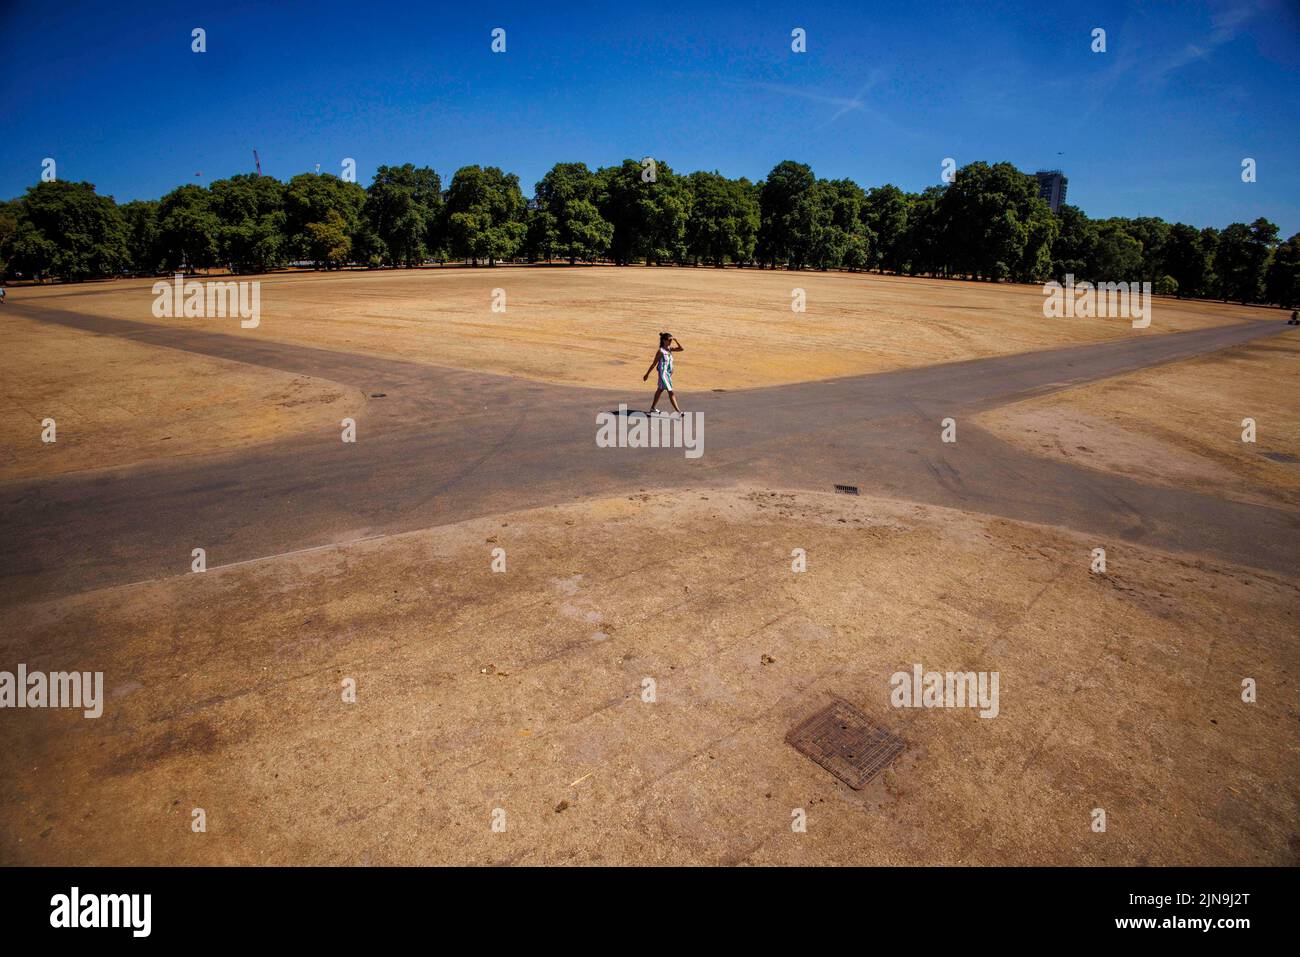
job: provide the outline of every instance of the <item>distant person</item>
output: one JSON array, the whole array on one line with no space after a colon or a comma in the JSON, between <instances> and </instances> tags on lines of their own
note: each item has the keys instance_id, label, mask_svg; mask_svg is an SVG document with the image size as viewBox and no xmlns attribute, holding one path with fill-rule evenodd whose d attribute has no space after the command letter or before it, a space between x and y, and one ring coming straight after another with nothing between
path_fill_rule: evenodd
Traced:
<instances>
[{"instance_id":1,"label":"distant person","mask_svg":"<svg viewBox=\"0 0 1300 957\"><path fill-rule=\"evenodd\" d=\"M656 407L662 393L667 390L670 402L676 413L680 415L681 411L675 399L672 382L673 362L672 353L683 351L683 347L668 331L660 334L659 348L646 373L643 377L643 381L647 380L651 371L658 370L658 387L651 405L650 414L659 412Z\"/></svg>"},{"instance_id":2,"label":"distant person","mask_svg":"<svg viewBox=\"0 0 1300 957\"><path fill-rule=\"evenodd\" d=\"M1300 325L1300 310L1293 310L1290 319L1288 320L1288 324L1296 325ZM0 290L1 295L4 290Z\"/></svg>"},{"instance_id":3,"label":"distant person","mask_svg":"<svg viewBox=\"0 0 1300 957\"><path fill-rule=\"evenodd\" d=\"M6 295L6 290L0 285L0 304L4 303Z\"/></svg>"}]
</instances>

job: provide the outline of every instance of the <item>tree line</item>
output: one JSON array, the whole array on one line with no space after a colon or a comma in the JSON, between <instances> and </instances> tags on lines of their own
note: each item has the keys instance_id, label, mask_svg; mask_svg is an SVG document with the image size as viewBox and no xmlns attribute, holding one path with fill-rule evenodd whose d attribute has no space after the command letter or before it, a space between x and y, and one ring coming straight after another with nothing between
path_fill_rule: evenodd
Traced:
<instances>
[{"instance_id":1,"label":"tree line","mask_svg":"<svg viewBox=\"0 0 1300 957\"><path fill-rule=\"evenodd\" d=\"M1150 281L1157 293L1293 307L1300 299L1300 233L1280 242L1277 226L1262 218L1216 230L1148 217L1093 220L1076 206L1063 205L1055 216L1038 194L1037 180L1008 163L973 162L958 171L953 182L910 193L888 184L865 190L851 179L819 180L807 164L781 161L761 183L704 171L680 175L664 163L631 160L592 171L583 163L558 163L537 183L531 200L525 198L517 176L495 167L463 166L446 187L430 167L380 166L368 188L329 174L300 173L288 181L243 173L202 186L187 183L158 199L118 204L86 182L42 182L0 206L0 273L9 279L74 281L128 275L153 275L215 267L253 274L304 262L320 269L406 267L451 261L492 265L502 261L635 263L766 268L867 270L937 277L1038 282L1074 275L1076 281Z\"/></svg>"}]
</instances>

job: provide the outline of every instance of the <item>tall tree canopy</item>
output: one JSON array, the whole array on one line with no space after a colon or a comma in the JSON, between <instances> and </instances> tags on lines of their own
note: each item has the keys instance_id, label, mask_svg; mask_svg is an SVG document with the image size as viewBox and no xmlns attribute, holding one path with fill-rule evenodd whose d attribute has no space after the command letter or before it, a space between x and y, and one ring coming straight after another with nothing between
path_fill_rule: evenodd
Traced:
<instances>
[{"instance_id":1,"label":"tall tree canopy","mask_svg":"<svg viewBox=\"0 0 1300 957\"><path fill-rule=\"evenodd\" d=\"M693 261L710 263L721 268L728 262L740 264L752 262L761 216L757 193L748 179L731 180L716 172L698 171L686 177L691 196L691 213L687 221L685 241L688 257Z\"/></svg>"},{"instance_id":2,"label":"tall tree canopy","mask_svg":"<svg viewBox=\"0 0 1300 957\"><path fill-rule=\"evenodd\" d=\"M111 197L97 195L92 184L54 181L30 187L7 218L10 223L6 247L0 254L9 273L36 278L56 277L71 281L117 275L129 267L130 260L122 217Z\"/></svg>"},{"instance_id":3,"label":"tall tree canopy","mask_svg":"<svg viewBox=\"0 0 1300 957\"><path fill-rule=\"evenodd\" d=\"M571 264L579 260L595 260L606 254L612 241L614 228L600 213L596 203L600 184L596 175L583 163L557 163L535 186L535 212L542 223L539 241L568 258Z\"/></svg>"},{"instance_id":4,"label":"tall tree canopy","mask_svg":"<svg viewBox=\"0 0 1300 957\"><path fill-rule=\"evenodd\" d=\"M392 265L416 266L423 262L426 257L445 255L442 188L440 177L431 167L416 168L410 163L400 166L380 166L366 192L363 217L370 233L366 244L380 261Z\"/></svg>"},{"instance_id":5,"label":"tall tree canopy","mask_svg":"<svg viewBox=\"0 0 1300 957\"><path fill-rule=\"evenodd\" d=\"M503 173L498 167L462 167L454 176L446 200L448 233L452 255L468 259L476 263L481 260L493 265L499 260L511 257L521 248L527 230L525 220L526 205L516 175Z\"/></svg>"},{"instance_id":6,"label":"tall tree canopy","mask_svg":"<svg viewBox=\"0 0 1300 957\"><path fill-rule=\"evenodd\" d=\"M797 208L801 198L813 189L816 180L809 165L784 160L772 169L761 188L760 195L761 220L757 241L757 256L761 262L771 266L790 261L796 244L796 226ZM808 219L805 209L803 219Z\"/></svg>"},{"instance_id":7,"label":"tall tree canopy","mask_svg":"<svg viewBox=\"0 0 1300 957\"><path fill-rule=\"evenodd\" d=\"M86 183L44 182L0 207L0 273L10 278L77 279L215 267L255 273L306 260L323 269L349 265L413 267L449 257L489 265L512 259L694 264L826 269L875 269L902 274L1036 282L1073 275L1077 281L1148 281L1158 293L1287 305L1300 299L1297 236L1280 243L1276 225L1262 218L1216 230L1151 217L1091 219L1077 206L1063 205L1054 216L1038 196L1036 179L1005 163L974 162L958 170L954 182L910 193L888 184L865 191L852 179L820 180L806 164L782 160L758 183L704 170L680 176L666 163L630 160L595 170L580 162L557 163L536 183L533 200L525 200L517 177L494 167L464 166L446 188L432 167L379 166L368 189L328 174L300 174L287 182L243 173L202 186L185 184L161 198L118 205Z\"/></svg>"},{"instance_id":8,"label":"tall tree canopy","mask_svg":"<svg viewBox=\"0 0 1300 957\"><path fill-rule=\"evenodd\" d=\"M237 272L264 272L271 268L283 265L287 258L285 199L286 186L273 178L247 174L239 174L228 179L214 181L210 186L210 209L218 222L217 244L220 259Z\"/></svg>"},{"instance_id":9,"label":"tall tree canopy","mask_svg":"<svg viewBox=\"0 0 1300 957\"><path fill-rule=\"evenodd\" d=\"M291 254L313 262L320 268L337 268L351 261L354 239L362 228L362 210L366 197L364 189L356 183L345 181L331 174L302 173L292 178L285 189L285 225Z\"/></svg>"}]
</instances>

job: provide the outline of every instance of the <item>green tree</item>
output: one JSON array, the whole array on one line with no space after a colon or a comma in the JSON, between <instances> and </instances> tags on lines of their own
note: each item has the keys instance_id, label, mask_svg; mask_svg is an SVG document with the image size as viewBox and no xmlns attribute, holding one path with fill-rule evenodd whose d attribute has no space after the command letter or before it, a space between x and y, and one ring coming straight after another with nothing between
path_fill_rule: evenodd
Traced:
<instances>
[{"instance_id":1,"label":"green tree","mask_svg":"<svg viewBox=\"0 0 1300 957\"><path fill-rule=\"evenodd\" d=\"M871 189L867 192L864 210L864 222L875 240L869 259L870 266L896 273L901 272L904 264L905 241L907 232L909 204L906 194L896 186L887 185Z\"/></svg>"},{"instance_id":2,"label":"green tree","mask_svg":"<svg viewBox=\"0 0 1300 957\"><path fill-rule=\"evenodd\" d=\"M324 220L308 222L303 228L300 241L307 258L312 259L319 267L330 268L337 268L349 262L352 252L352 239L347 222L341 213L332 209L325 212Z\"/></svg>"},{"instance_id":3,"label":"green tree","mask_svg":"<svg viewBox=\"0 0 1300 957\"><path fill-rule=\"evenodd\" d=\"M760 190L760 226L757 239L756 255L760 262L773 266L790 261L797 241L802 247L801 252L795 255L807 255L818 218L815 205L807 198L817 183L810 166L787 160L777 164L768 175ZM796 237L797 228L804 231Z\"/></svg>"},{"instance_id":4,"label":"green tree","mask_svg":"<svg viewBox=\"0 0 1300 957\"><path fill-rule=\"evenodd\" d=\"M531 204L527 210L524 249L530 262L549 261L552 257L559 239L558 226L554 214Z\"/></svg>"},{"instance_id":5,"label":"green tree","mask_svg":"<svg viewBox=\"0 0 1300 957\"><path fill-rule=\"evenodd\" d=\"M1209 263L1202 294L1207 297L1222 297L1222 283L1215 267L1218 256L1221 235L1220 231L1212 227L1205 227L1200 232L1200 242Z\"/></svg>"},{"instance_id":6,"label":"green tree","mask_svg":"<svg viewBox=\"0 0 1300 957\"><path fill-rule=\"evenodd\" d=\"M112 198L97 195L91 183L54 181L40 183L30 188L18 202L6 255L8 275L41 279L53 277L74 281L118 275L130 265L122 218Z\"/></svg>"},{"instance_id":7,"label":"green tree","mask_svg":"<svg viewBox=\"0 0 1300 957\"><path fill-rule=\"evenodd\" d=\"M1141 244L1141 262L1137 276L1143 281L1155 282L1168 273L1166 262L1169 252L1168 245L1171 233L1171 225L1157 217L1139 217L1135 219L1123 220L1125 231Z\"/></svg>"},{"instance_id":8,"label":"green tree","mask_svg":"<svg viewBox=\"0 0 1300 957\"><path fill-rule=\"evenodd\" d=\"M801 193L796 202L792 214L786 217L789 244L788 261L791 268L809 266L820 269L845 267L854 269L863 268L868 264L872 239L865 220L866 195L856 183L846 179L832 181L820 180L815 182L812 188Z\"/></svg>"},{"instance_id":9,"label":"green tree","mask_svg":"<svg viewBox=\"0 0 1300 957\"><path fill-rule=\"evenodd\" d=\"M824 240L821 268L846 268L852 270L866 269L870 264L872 249L876 239L868 224L867 195L853 180L845 179L819 182L819 192L831 215Z\"/></svg>"},{"instance_id":10,"label":"green tree","mask_svg":"<svg viewBox=\"0 0 1300 957\"><path fill-rule=\"evenodd\" d=\"M596 205L601 217L613 226L608 252L616 264L624 265L640 258L648 264L669 261L684 261L686 257L686 227L689 219L692 199L688 182L674 173L666 163L655 163L653 181L642 175L647 170L635 160L628 159L618 166L603 168L596 173L598 185Z\"/></svg>"},{"instance_id":11,"label":"green tree","mask_svg":"<svg viewBox=\"0 0 1300 957\"><path fill-rule=\"evenodd\" d=\"M558 240L568 255L571 265L577 259L592 261L602 256L609 248L613 233L613 226L601 217L593 201L584 199L569 203L565 211L565 217L557 223Z\"/></svg>"},{"instance_id":12,"label":"green tree","mask_svg":"<svg viewBox=\"0 0 1300 957\"><path fill-rule=\"evenodd\" d=\"M366 191L356 183L345 181L331 174L304 173L293 177L285 188L285 229L287 236L287 247L291 254L313 261L318 268L337 268L353 260L353 241L363 235L365 226L362 213L366 198Z\"/></svg>"},{"instance_id":13,"label":"green tree","mask_svg":"<svg viewBox=\"0 0 1300 957\"><path fill-rule=\"evenodd\" d=\"M13 239L17 229L20 203L17 199L4 202L0 202L0 278L9 274L8 262L12 254Z\"/></svg>"},{"instance_id":14,"label":"green tree","mask_svg":"<svg viewBox=\"0 0 1300 957\"><path fill-rule=\"evenodd\" d=\"M1082 277L1094 282L1105 281L1126 281L1139 278L1142 267L1142 244L1128 232L1123 220L1111 219L1095 223L1096 238L1091 248L1089 258Z\"/></svg>"},{"instance_id":15,"label":"green tree","mask_svg":"<svg viewBox=\"0 0 1300 957\"><path fill-rule=\"evenodd\" d=\"M641 202L646 211L645 217L648 227L645 255L646 263L686 262L686 228L691 215L693 197L687 179L676 175L667 163L658 163L656 180L645 184Z\"/></svg>"},{"instance_id":16,"label":"green tree","mask_svg":"<svg viewBox=\"0 0 1300 957\"><path fill-rule=\"evenodd\" d=\"M444 194L438 174L429 167L380 166L368 190L330 175L301 174L284 185L273 178L242 174L215 181L208 190L187 183L157 201L139 200L120 207L86 183L43 183L0 207L0 275L78 279L226 264L240 272L268 270L296 257L333 269L351 262L412 266L453 253L476 264L526 254L531 261L562 255L569 259L693 263L884 270L898 273L1035 281L1072 274L1080 281L1142 280L1177 295L1295 303L1297 237L1279 245L1276 227L1263 218L1220 231L1146 217L1091 220L1077 207L1066 205L1054 217L1038 197L1036 180L1007 163L972 163L959 171L954 183L910 195L889 184L865 192L852 180L818 181L808 165L783 160L758 184L702 170L683 177L659 162L652 178L635 159L593 172L583 162L558 163L537 183L535 200L525 203L516 178L494 167L464 166Z\"/></svg>"},{"instance_id":17,"label":"green tree","mask_svg":"<svg viewBox=\"0 0 1300 957\"><path fill-rule=\"evenodd\" d=\"M940 205L947 187L936 185L926 188L921 194L908 194L907 228L898 257L908 275L926 274L947 276L948 272L945 250L946 225L940 212Z\"/></svg>"},{"instance_id":18,"label":"green tree","mask_svg":"<svg viewBox=\"0 0 1300 957\"><path fill-rule=\"evenodd\" d=\"M430 167L417 168L409 163L399 167L379 166L371 185L367 188L364 206L364 218L369 230L364 245L373 249L383 262L393 265L417 266L426 258L442 252L444 247L442 190L440 176Z\"/></svg>"},{"instance_id":19,"label":"green tree","mask_svg":"<svg viewBox=\"0 0 1300 957\"><path fill-rule=\"evenodd\" d=\"M1215 260L1215 268L1220 280L1220 290L1225 299L1234 299L1242 303L1259 302L1262 296L1265 272L1272 249L1277 240L1277 226L1260 217L1250 225L1235 223L1225 228L1220 235Z\"/></svg>"},{"instance_id":20,"label":"green tree","mask_svg":"<svg viewBox=\"0 0 1300 957\"><path fill-rule=\"evenodd\" d=\"M688 257L697 262L702 261L722 268L727 262L744 263L752 261L760 220L760 212L756 194L748 179L731 180L716 172L698 171L686 177L692 196L691 214L686 225L686 244Z\"/></svg>"},{"instance_id":21,"label":"green tree","mask_svg":"<svg viewBox=\"0 0 1300 957\"><path fill-rule=\"evenodd\" d=\"M220 254L219 242L221 222L211 209L211 197L208 191L194 184L187 184L168 193L161 199L158 212L158 237L161 265L168 270L191 270L210 267L218 261Z\"/></svg>"},{"instance_id":22,"label":"green tree","mask_svg":"<svg viewBox=\"0 0 1300 957\"><path fill-rule=\"evenodd\" d=\"M584 163L557 163L535 186L535 199L539 215L546 217L538 224L543 231L538 238L568 257L571 265L578 259L593 260L603 256L608 250L613 238L614 227L601 214L597 206L600 180Z\"/></svg>"},{"instance_id":23,"label":"green tree","mask_svg":"<svg viewBox=\"0 0 1300 957\"><path fill-rule=\"evenodd\" d=\"M516 175L504 173L497 167L467 166L455 172L446 200L447 226L452 255L470 260L475 266L482 259L494 266L497 260L512 257L522 247L526 232L526 205Z\"/></svg>"},{"instance_id":24,"label":"green tree","mask_svg":"<svg viewBox=\"0 0 1300 957\"><path fill-rule=\"evenodd\" d=\"M633 159L626 159L618 166L601 168L596 174L598 183L597 206L601 216L613 226L609 254L616 264L625 265L644 255L650 230L649 215L652 211L652 204L644 202L645 194L641 165Z\"/></svg>"},{"instance_id":25,"label":"green tree","mask_svg":"<svg viewBox=\"0 0 1300 957\"><path fill-rule=\"evenodd\" d=\"M1038 278L1051 271L1050 246L1059 228L1050 217L1050 211L1038 195L1037 180L1008 163L989 164L977 161L961 168L941 199L938 211L945 228L946 265L951 272L972 277L997 279L1008 276L1021 281Z\"/></svg>"},{"instance_id":26,"label":"green tree","mask_svg":"<svg viewBox=\"0 0 1300 957\"><path fill-rule=\"evenodd\" d=\"M1296 233L1278 246L1265 272L1265 300L1274 303L1285 309L1293 308L1300 304L1300 233Z\"/></svg>"},{"instance_id":27,"label":"green tree","mask_svg":"<svg viewBox=\"0 0 1300 957\"><path fill-rule=\"evenodd\" d=\"M1063 282L1068 274L1080 279L1086 279L1089 264L1094 258L1094 249L1097 242L1097 228L1080 208L1066 204L1059 207L1057 215L1058 234L1052 245L1052 276Z\"/></svg>"},{"instance_id":28,"label":"green tree","mask_svg":"<svg viewBox=\"0 0 1300 957\"><path fill-rule=\"evenodd\" d=\"M155 200L136 200L119 207L124 226L124 233L130 267L133 272L145 275L155 275L161 270L162 258L159 240L158 222L160 203Z\"/></svg>"},{"instance_id":29,"label":"green tree","mask_svg":"<svg viewBox=\"0 0 1300 957\"><path fill-rule=\"evenodd\" d=\"M1163 250L1163 264L1167 274L1175 280L1177 292L1180 297L1208 295L1211 278L1211 254L1206 248L1202 234L1192 226L1179 223L1171 225Z\"/></svg>"},{"instance_id":30,"label":"green tree","mask_svg":"<svg viewBox=\"0 0 1300 957\"><path fill-rule=\"evenodd\" d=\"M238 273L263 272L285 264L288 254L285 207L286 185L272 177L253 174L239 174L227 179L216 180L209 185L210 209L219 222L217 240L220 259Z\"/></svg>"}]
</instances>

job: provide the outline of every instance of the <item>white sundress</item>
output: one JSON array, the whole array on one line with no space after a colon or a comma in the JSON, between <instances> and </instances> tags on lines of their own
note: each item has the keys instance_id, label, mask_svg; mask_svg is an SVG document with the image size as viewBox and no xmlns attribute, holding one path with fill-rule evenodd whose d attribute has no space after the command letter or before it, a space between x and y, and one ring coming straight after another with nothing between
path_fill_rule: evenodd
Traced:
<instances>
[{"instance_id":1,"label":"white sundress","mask_svg":"<svg viewBox=\"0 0 1300 957\"><path fill-rule=\"evenodd\" d=\"M671 352L661 347L659 351L658 372L659 387L672 393L673 389L672 381L673 359Z\"/></svg>"}]
</instances>

